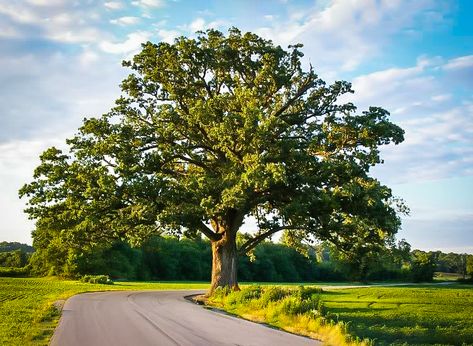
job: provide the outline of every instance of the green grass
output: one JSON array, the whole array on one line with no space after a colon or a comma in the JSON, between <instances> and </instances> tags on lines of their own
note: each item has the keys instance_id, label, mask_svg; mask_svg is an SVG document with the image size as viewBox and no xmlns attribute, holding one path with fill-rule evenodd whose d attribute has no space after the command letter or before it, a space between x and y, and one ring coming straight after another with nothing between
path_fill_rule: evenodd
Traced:
<instances>
[{"instance_id":1,"label":"green grass","mask_svg":"<svg viewBox=\"0 0 473 346\"><path fill-rule=\"evenodd\" d=\"M47 345L58 322L60 313L54 305L56 301L63 300L78 293L93 291L120 290L141 290L152 289L156 290L187 289L205 289L209 288L209 283L181 282L121 282L109 285L82 283L76 281L62 280L51 278L0 278L0 345Z\"/></svg>"},{"instance_id":2,"label":"green grass","mask_svg":"<svg viewBox=\"0 0 473 346\"><path fill-rule=\"evenodd\" d=\"M313 309L299 314L288 313L287 306L291 297L280 295L280 299L268 304L264 298L269 287L263 286L259 288L261 294L254 294L259 290L254 287L245 287L242 292L231 293L227 295L218 294L209 300L209 304L248 319L268 323L277 327L324 340L327 344L336 345L365 344L386 345L473 345L473 287L469 285L452 284L448 285L424 285L352 288L328 287L320 294L324 314L314 314ZM287 285L279 288L283 290L291 290L297 294L297 289L293 286Z\"/></svg>"},{"instance_id":3,"label":"green grass","mask_svg":"<svg viewBox=\"0 0 473 346\"><path fill-rule=\"evenodd\" d=\"M310 327L309 335L332 335L332 340L339 338L346 332L361 339L368 338L375 341L376 345L397 345L441 344L452 345L473 344L473 287L469 285L423 285L411 286L358 288L344 289L345 284L336 284L328 283L321 297L325 307L327 318L335 322L343 322L339 326L320 323L307 316L299 315L278 319L275 308L268 313L242 312L234 307L231 312L261 321L269 322L284 329L284 323L289 323L288 330L303 333L304 328ZM92 284L49 278L0 278L0 345L47 345L59 318L59 313L52 303L82 292L113 290L138 290L153 289L157 290L176 289L208 289L208 283L183 282L117 282L113 285ZM297 288L296 284L282 284L285 289ZM286 303L285 308L293 306ZM246 303L242 306L252 306ZM315 334L312 330L319 330ZM249 284L241 284L245 287ZM336 285L340 288L332 288Z\"/></svg>"},{"instance_id":4,"label":"green grass","mask_svg":"<svg viewBox=\"0 0 473 346\"><path fill-rule=\"evenodd\" d=\"M402 345L439 344L452 345L473 344L473 291L472 286L460 285L438 286L422 286L376 287L355 289L333 290L321 295L332 318L349 323L349 330L352 334L362 338L368 338L376 341L376 345Z\"/></svg>"}]
</instances>

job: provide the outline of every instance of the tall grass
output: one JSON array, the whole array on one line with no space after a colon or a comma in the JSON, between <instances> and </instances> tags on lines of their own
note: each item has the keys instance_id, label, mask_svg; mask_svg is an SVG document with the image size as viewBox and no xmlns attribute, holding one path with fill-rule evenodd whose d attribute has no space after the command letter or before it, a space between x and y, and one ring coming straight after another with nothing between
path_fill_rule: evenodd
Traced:
<instances>
[{"instance_id":1,"label":"tall grass","mask_svg":"<svg viewBox=\"0 0 473 346\"><path fill-rule=\"evenodd\" d=\"M290 332L308 336L320 340L329 345L371 345L372 341L357 338L349 335L346 322L335 322L328 313L322 299L323 289L316 287L303 287L259 286L255 285L247 287L240 291L232 292L226 289L217 289L207 302L209 305L221 308L229 312L254 321L264 322Z\"/></svg>"}]
</instances>

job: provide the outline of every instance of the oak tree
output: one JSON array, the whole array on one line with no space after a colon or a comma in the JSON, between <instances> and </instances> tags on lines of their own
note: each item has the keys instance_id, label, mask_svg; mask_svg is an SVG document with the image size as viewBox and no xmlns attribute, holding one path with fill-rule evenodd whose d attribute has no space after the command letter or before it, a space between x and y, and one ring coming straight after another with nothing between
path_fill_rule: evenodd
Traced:
<instances>
[{"instance_id":1,"label":"oak tree","mask_svg":"<svg viewBox=\"0 0 473 346\"><path fill-rule=\"evenodd\" d=\"M196 38L179 37L173 44L147 42L132 60L123 63L133 71L120 85L123 93L111 110L100 117L85 119L77 134L67 141L67 152L52 147L43 153L32 182L21 188L20 195L29 197L28 214L38 222L32 237L40 247L57 238L69 246L83 246L119 238L137 241L157 232L184 232L189 236L205 235L211 242L213 255L211 293L216 287L225 286L237 289L237 255L251 250L261 241L282 230L295 237L314 238L331 242L343 251L368 249L374 244L383 244L395 234L400 226L390 189L369 175L370 167L380 163L379 146L403 141L403 130L389 121L389 112L376 106L359 113L353 104L340 102L340 96L352 92L350 83L341 81L328 85L318 77L312 68L303 69L301 45L291 46L286 50L259 36L232 28L227 35L215 30L200 32ZM256 219L258 230L237 247L236 236L247 217Z\"/></svg>"}]
</instances>

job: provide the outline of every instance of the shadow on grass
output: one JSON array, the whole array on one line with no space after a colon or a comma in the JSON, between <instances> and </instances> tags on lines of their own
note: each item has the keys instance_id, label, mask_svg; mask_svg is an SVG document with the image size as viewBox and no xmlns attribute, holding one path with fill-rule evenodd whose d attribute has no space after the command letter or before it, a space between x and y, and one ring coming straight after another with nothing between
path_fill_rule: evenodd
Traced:
<instances>
[{"instance_id":1,"label":"shadow on grass","mask_svg":"<svg viewBox=\"0 0 473 346\"><path fill-rule=\"evenodd\" d=\"M361 338L367 338L375 340L376 345L399 345L441 344L456 345L473 344L473 336L468 327L460 322L457 324L430 319L420 320L418 316L409 316L394 312L390 317L382 316L383 311L394 309L373 308L361 307L354 308L346 307L334 307L329 309L331 318L340 321L347 322L350 334L355 335Z\"/></svg>"}]
</instances>

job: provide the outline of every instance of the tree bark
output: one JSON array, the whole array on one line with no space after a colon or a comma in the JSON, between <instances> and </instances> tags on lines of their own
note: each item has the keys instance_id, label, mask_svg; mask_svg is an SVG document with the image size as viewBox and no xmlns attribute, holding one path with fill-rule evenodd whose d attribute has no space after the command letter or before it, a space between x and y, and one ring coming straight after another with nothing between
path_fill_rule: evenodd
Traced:
<instances>
[{"instance_id":1,"label":"tree bark","mask_svg":"<svg viewBox=\"0 0 473 346\"><path fill-rule=\"evenodd\" d=\"M237 271L238 257L236 243L236 232L231 232L227 231L219 241L212 241L212 269L211 286L208 294L210 295L219 287L227 287L233 290L239 290L237 278Z\"/></svg>"}]
</instances>

